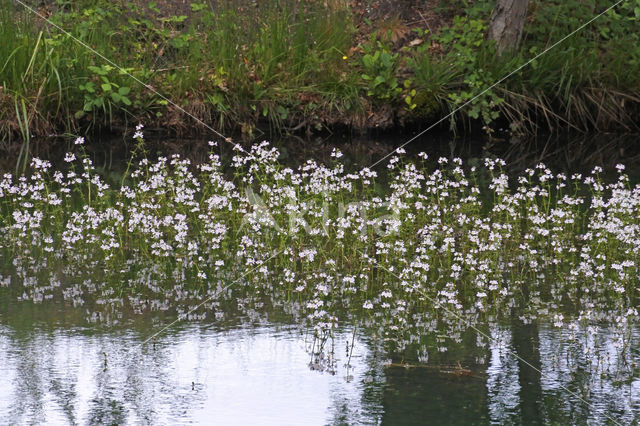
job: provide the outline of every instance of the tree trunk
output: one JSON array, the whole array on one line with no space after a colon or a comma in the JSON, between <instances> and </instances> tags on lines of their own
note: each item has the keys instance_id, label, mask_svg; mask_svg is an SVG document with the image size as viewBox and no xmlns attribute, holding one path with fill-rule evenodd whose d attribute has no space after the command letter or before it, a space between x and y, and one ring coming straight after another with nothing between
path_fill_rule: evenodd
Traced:
<instances>
[{"instance_id":1,"label":"tree trunk","mask_svg":"<svg viewBox=\"0 0 640 426\"><path fill-rule=\"evenodd\" d=\"M518 47L521 40L529 2L529 0L498 0L490 18L488 34L488 38L495 41L498 55L501 55L505 52L514 52Z\"/></svg>"}]
</instances>

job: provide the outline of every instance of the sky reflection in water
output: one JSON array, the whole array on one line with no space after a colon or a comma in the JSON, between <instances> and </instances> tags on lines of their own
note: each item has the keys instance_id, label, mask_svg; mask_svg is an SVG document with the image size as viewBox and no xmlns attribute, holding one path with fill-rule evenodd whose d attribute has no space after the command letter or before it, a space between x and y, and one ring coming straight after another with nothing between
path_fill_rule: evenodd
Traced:
<instances>
[{"instance_id":1,"label":"sky reflection in water","mask_svg":"<svg viewBox=\"0 0 640 426\"><path fill-rule=\"evenodd\" d=\"M493 327L485 364L474 363L474 352L453 349L445 354L434 354L427 365L404 359L409 368L383 364L388 361L366 337L357 338L349 372L345 367L347 343L352 336L347 330L334 341L336 374L309 369L311 339L294 327L270 325L257 327L241 326L224 329L203 325L182 325L160 337L156 345L139 346L147 334L123 328L91 334L87 330L58 327L13 327L0 317L0 418L7 424L43 423L52 424L172 424L190 422L206 424L424 424L555 423L605 423L609 415L623 424L632 424L640 414L640 380L637 369L640 331L634 326L631 348L623 358L618 357L614 342L605 332L579 333L572 343L567 332L544 324L518 332L539 347L539 355L529 354L507 327ZM541 368L542 374L523 374L521 363L512 355L515 350ZM459 362L474 375L459 375L450 366ZM590 408L562 388L567 387L590 402ZM589 348L602 355L588 357Z\"/></svg>"},{"instance_id":2,"label":"sky reflection in water","mask_svg":"<svg viewBox=\"0 0 640 426\"><path fill-rule=\"evenodd\" d=\"M189 326L160 340L159 344L140 347L139 337L129 332L89 336L74 332L56 331L43 333L35 330L27 336L17 336L4 326L0 331L0 358L6 360L0 367L3 385L0 389L0 417L12 423L144 423L163 424L190 421L212 424L315 424L333 421L334 414L339 417L348 414L352 421L367 415L375 415L375 410L363 409L361 399L362 376L366 373L366 346L357 344L350 373L359 376L356 380L346 380L347 370L338 362L336 375L312 371L308 366L310 358L306 351L311 342L294 330L283 327L242 328L226 331L194 326ZM341 412L348 406L349 413Z\"/></svg>"}]
</instances>

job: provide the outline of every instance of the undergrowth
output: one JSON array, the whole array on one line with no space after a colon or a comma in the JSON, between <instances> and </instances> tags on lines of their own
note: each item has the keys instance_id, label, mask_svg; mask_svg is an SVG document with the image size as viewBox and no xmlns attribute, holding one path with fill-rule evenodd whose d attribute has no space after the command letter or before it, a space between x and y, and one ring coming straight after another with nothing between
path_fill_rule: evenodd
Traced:
<instances>
[{"instance_id":1,"label":"undergrowth","mask_svg":"<svg viewBox=\"0 0 640 426\"><path fill-rule=\"evenodd\" d=\"M485 36L492 2L450 2L435 11L452 18L436 29L418 21L408 27L399 18L381 22L364 21L356 27L353 8L341 2L283 1L224 1L215 3L193 1L184 14L167 14L152 3L93 1L70 2L58 1L47 12L50 19L145 83L146 88L10 0L0 0L0 132L3 136L2 148L25 164L29 137L112 126L140 120L157 123L178 131L193 132L199 125L148 89L153 88L202 120L225 132L241 130L250 137L266 124L272 131L314 131L345 123L359 129L391 126L407 122L429 123L469 102L448 120L454 132L471 128L478 122L488 135L503 126L514 133L533 133L541 127L548 129L602 130L611 128L636 129L640 94L640 47L637 23L640 5L628 0L496 87L488 89L494 82L534 57L609 5L606 1L532 1L521 47L515 54L498 57Z\"/></svg>"}]
</instances>

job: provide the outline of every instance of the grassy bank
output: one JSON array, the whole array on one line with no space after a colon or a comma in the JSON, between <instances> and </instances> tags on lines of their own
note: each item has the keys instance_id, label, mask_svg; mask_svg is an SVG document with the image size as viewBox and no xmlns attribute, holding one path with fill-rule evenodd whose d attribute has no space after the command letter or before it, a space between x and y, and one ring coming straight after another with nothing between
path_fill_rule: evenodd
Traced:
<instances>
[{"instance_id":1,"label":"grassy bank","mask_svg":"<svg viewBox=\"0 0 640 426\"><path fill-rule=\"evenodd\" d=\"M493 1L456 1L428 7L411 1L399 2L397 8L375 14L386 2L353 3L288 0L256 2L237 0L212 3L193 1L181 10L163 5L89 0L77 2L57 1L39 10L57 24L196 117L225 132L241 131L249 136L262 127L280 131L312 131L343 124L359 130L412 123L428 124L452 111L610 5L608 1L531 1L522 47L515 54L498 58L485 36ZM28 137L144 122L191 134L205 128L155 94L13 1L0 0L0 129L2 149L17 157L27 151ZM505 82L483 94L446 123L459 132L479 124L488 133L501 126L519 134L540 129L633 129L638 120L640 95L640 34L637 30L638 3L627 1Z\"/></svg>"}]
</instances>

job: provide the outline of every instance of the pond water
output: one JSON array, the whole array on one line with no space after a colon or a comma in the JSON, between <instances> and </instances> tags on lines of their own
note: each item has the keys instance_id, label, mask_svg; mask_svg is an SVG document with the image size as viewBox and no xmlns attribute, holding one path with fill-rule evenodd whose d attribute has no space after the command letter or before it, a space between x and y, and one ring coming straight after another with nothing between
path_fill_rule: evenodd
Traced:
<instances>
[{"instance_id":1,"label":"pond water","mask_svg":"<svg viewBox=\"0 0 640 426\"><path fill-rule=\"evenodd\" d=\"M0 417L2 424L274 424L636 424L640 415L640 328L633 326L630 347L622 351L606 330L574 334L544 323L534 326L492 327L486 351L462 347L443 353L429 347L430 361L387 359L371 337L344 329L335 334L333 358L319 368L310 355L313 343L308 332L296 326L276 323L265 324L200 322L176 324L151 343L141 344L151 335L160 330L165 322L139 318L110 327L86 324L82 310L56 303L34 305L29 302L16 304L5 295L0 300ZM532 364L541 374L523 362Z\"/></svg>"},{"instance_id":2,"label":"pond water","mask_svg":"<svg viewBox=\"0 0 640 426\"><path fill-rule=\"evenodd\" d=\"M7 183L8 193L21 195L7 204L7 230L19 229L22 234L0 240L0 315L0 424L8 424L494 424L638 424L640 417L640 338L636 291L638 233L638 194L616 188L609 215L596 221L581 219L592 232L570 239L564 227L529 227L541 235L538 246L518 246L508 233L493 247L478 245L487 255L474 273L496 270L495 288L487 288L497 312L482 301L477 310L467 303L462 317L454 284L422 298L407 289L407 301L398 296L407 284L394 272L410 258L403 243L379 247L375 263L355 249L346 259L342 247L353 248L358 240L335 244L338 237L320 241L321 250L309 252L304 244L296 246L290 264L274 262L272 271L248 267L245 246L231 250L239 234L230 232L227 245L201 243L217 240L194 233L188 247L173 232L193 210L173 210L193 206L181 198L188 186L175 191L176 199L141 198L147 220L158 205L167 209L143 231L124 227L112 208L80 209L65 224L58 221L74 203L39 217L40 185L22 192ZM418 143L413 148L452 158L458 154L472 165L485 157L505 157L513 174L544 160L554 164L555 170L587 172L597 164L610 174L618 162L627 162L630 182L638 182L638 148L615 142L557 148L543 141L535 146L496 141L481 147L438 142L436 147ZM419 250L431 250L433 276L408 280L415 284L425 279L432 289L443 275L457 281L464 266L467 275L477 261L468 252L489 236L463 242L472 231L481 236L484 222L478 220L478 228L456 232L449 227L451 245L439 237ZM383 156L394 143L356 142L344 146L346 166L358 170ZM311 156L331 163L332 142L306 146L281 144L282 162L295 162ZM256 259L267 263L273 235L257 216L250 231L239 213L236 231L257 239ZM99 170L116 183L124 182L110 155L90 152ZM538 303L524 316L514 307L528 286L544 289L530 298ZM503 223L497 213L491 226L518 226L537 215L537 204L521 202L532 213ZM161 224L183 257L177 258L169 245L158 246L154 239ZM177 320L181 304L199 305L204 298L208 303L186 321ZM406 325L398 336L404 346L399 351L389 350L389 330ZM583 210L566 207L544 217L581 217ZM580 259L588 259L594 270L610 274L591 281ZM502 249L504 243L542 257L527 259ZM202 227L217 238L218 228L207 229L213 219L227 220L216 213L202 218ZM340 303L358 314L337 321ZM411 262L409 272L430 271L421 262ZM552 256L580 251L580 256L565 255L556 268ZM128 217L136 217L138 203L123 209ZM488 294L475 289L466 293L483 300ZM225 199L216 195L207 206L213 209ZM456 265L437 260L460 254ZM483 320L457 328L481 312ZM442 225L435 221L430 235L438 236ZM148 248L168 247L166 252L149 254ZM195 258L199 262L194 270L184 266ZM398 278L397 286L386 288L386 281ZM507 278L516 269L521 282ZM147 196L144 189L128 198ZM148 188L148 182L141 180L136 188ZM505 264L503 257L513 255L512 264ZM376 299L366 293L376 286ZM147 233L151 240L136 246ZM241 191L234 198L246 204ZM563 200L580 200L578 193ZM450 322L443 330L435 324Z\"/></svg>"}]
</instances>

